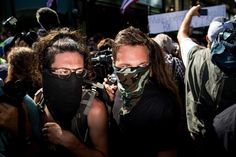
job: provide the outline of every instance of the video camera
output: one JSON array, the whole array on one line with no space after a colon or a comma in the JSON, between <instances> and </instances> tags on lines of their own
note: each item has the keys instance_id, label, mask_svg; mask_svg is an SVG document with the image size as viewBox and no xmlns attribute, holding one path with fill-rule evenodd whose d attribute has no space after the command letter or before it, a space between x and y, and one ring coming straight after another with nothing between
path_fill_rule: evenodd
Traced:
<instances>
[{"instance_id":1,"label":"video camera","mask_svg":"<svg viewBox=\"0 0 236 157\"><path fill-rule=\"evenodd\" d=\"M38 36L36 32L35 31L23 32L25 31L20 31L18 27L17 28L17 24L18 20L15 17L11 16L13 17L9 17L6 21L5 20L2 24L6 30L10 31L10 32L14 33L14 37L10 44L8 45L13 46L16 40L19 39L19 41L23 41L30 46L32 46L32 45L38 38Z\"/></svg>"},{"instance_id":2,"label":"video camera","mask_svg":"<svg viewBox=\"0 0 236 157\"><path fill-rule=\"evenodd\" d=\"M108 74L112 74L113 73L112 60L112 52L111 48L110 48L100 51L99 50L91 60L95 71L96 73L96 80L99 82L103 82L103 79L107 77Z\"/></svg>"}]
</instances>

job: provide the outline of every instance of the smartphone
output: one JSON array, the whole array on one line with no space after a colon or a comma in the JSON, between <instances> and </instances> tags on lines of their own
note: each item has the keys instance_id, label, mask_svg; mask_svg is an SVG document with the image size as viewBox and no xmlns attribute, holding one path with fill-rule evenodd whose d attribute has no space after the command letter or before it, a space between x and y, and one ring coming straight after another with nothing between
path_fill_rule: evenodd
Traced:
<instances>
[{"instance_id":1,"label":"smartphone","mask_svg":"<svg viewBox=\"0 0 236 157\"><path fill-rule=\"evenodd\" d=\"M208 14L208 10L206 9L200 9L199 12L200 15L203 16L207 16Z\"/></svg>"}]
</instances>

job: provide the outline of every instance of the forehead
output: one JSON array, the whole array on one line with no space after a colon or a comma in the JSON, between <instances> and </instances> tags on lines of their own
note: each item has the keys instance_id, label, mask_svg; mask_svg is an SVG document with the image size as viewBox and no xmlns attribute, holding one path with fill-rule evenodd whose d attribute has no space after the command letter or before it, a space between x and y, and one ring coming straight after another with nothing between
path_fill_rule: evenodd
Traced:
<instances>
[{"instance_id":1,"label":"forehead","mask_svg":"<svg viewBox=\"0 0 236 157\"><path fill-rule=\"evenodd\" d=\"M54 61L52 65L54 67L66 67L79 66L84 65L84 59L82 55L80 53L76 52L71 52L67 51L69 52L60 53L56 54L55 57Z\"/></svg>"},{"instance_id":2,"label":"forehead","mask_svg":"<svg viewBox=\"0 0 236 157\"><path fill-rule=\"evenodd\" d=\"M149 60L149 55L148 50L146 46L138 45L132 46L134 45L124 45L126 46L121 46L118 50L116 56L116 61L120 61L129 63L130 62L138 62L136 61L148 62Z\"/></svg>"}]
</instances>

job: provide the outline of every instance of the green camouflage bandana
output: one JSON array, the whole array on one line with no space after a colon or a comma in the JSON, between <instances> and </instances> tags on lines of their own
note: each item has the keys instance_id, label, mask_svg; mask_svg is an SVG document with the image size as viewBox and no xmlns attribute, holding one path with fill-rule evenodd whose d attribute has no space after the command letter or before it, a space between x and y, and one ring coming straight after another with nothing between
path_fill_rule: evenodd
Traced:
<instances>
[{"instance_id":1,"label":"green camouflage bandana","mask_svg":"<svg viewBox=\"0 0 236 157\"><path fill-rule=\"evenodd\" d=\"M150 70L149 71L149 66L145 66L147 67L139 67L129 68L125 68L119 69L121 68L114 67L116 74L118 78L118 90L120 91L122 100L123 100L123 104L120 110L120 115L124 115L130 112L135 105L136 105L140 98L140 95L143 93L146 82L147 82Z\"/></svg>"}]
</instances>

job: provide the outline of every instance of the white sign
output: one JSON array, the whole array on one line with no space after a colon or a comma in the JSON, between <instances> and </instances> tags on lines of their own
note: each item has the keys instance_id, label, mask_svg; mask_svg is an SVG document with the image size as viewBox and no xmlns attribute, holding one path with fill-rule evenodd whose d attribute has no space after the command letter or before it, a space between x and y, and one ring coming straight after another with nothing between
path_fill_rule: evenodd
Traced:
<instances>
[{"instance_id":1,"label":"white sign","mask_svg":"<svg viewBox=\"0 0 236 157\"><path fill-rule=\"evenodd\" d=\"M148 16L149 32L150 34L154 34L164 32L177 31L179 28L182 22L184 17L187 12L187 10L185 11L181 11L169 13L160 14L152 15ZM208 14L207 16L203 16L197 17L199 16L194 16L191 23L191 26L195 28L199 27L203 27L208 26L213 19L213 18L218 16L222 16L226 17L226 9L225 5L218 5L220 6L206 7L203 9L208 9Z\"/></svg>"}]
</instances>

